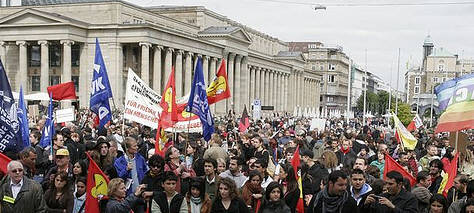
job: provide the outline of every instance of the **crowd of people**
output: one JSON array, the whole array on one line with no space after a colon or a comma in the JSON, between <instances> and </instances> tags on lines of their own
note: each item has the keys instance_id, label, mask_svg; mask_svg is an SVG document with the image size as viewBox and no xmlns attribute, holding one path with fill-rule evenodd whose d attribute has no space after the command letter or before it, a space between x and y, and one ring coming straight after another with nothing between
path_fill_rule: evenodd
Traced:
<instances>
[{"instance_id":1,"label":"crowd of people","mask_svg":"<svg viewBox=\"0 0 474 213\"><path fill-rule=\"evenodd\" d=\"M363 127L361 120L352 118L348 124L342 119L328 119L324 129L310 129L310 119L275 114L267 118L250 122L250 127L244 132L239 132L238 125L240 118L230 114L216 120L215 132L209 141L205 141L198 133L167 132L163 156L154 152L156 131L138 124L118 121L98 130L90 120L57 124L52 146L43 147L39 145L44 119L30 125L30 146L17 153L4 153L12 159L0 183L0 212L5 213L51 212L80 213L86 212L85 204L87 187L88 153L108 178L107 196L100 200L100 211L110 213L148 212L155 213L221 213L291 213L300 212L299 204L301 196L305 212L311 213L330 212L365 212L474 213L474 147L471 130L467 132L471 142L459 158L457 175L447 197L438 192L443 180L442 174L445 169L450 167L457 152L450 143L447 134L435 134L429 129L417 130L413 133L418 140L415 150L404 149L397 141L394 133L385 119L375 119ZM413 186L399 171L385 171L385 155L391 156L417 180ZM301 161L297 169L291 162L297 150Z\"/></svg>"}]
</instances>

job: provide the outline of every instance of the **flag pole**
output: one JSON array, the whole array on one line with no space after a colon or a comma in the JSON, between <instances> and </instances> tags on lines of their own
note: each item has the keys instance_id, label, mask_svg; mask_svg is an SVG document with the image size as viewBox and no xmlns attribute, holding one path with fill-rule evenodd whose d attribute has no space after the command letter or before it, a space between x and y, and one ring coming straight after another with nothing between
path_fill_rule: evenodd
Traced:
<instances>
[{"instance_id":1,"label":"flag pole","mask_svg":"<svg viewBox=\"0 0 474 213\"><path fill-rule=\"evenodd\" d=\"M433 111L434 99L433 95L434 97L434 89L432 84L431 89L431 100L430 115L430 128L432 127L433 121Z\"/></svg>"},{"instance_id":2,"label":"flag pole","mask_svg":"<svg viewBox=\"0 0 474 213\"><path fill-rule=\"evenodd\" d=\"M398 56L397 73L396 94L396 99L395 114L398 115L398 99L399 93L398 95L399 91L399 81L400 75L399 77L400 73L399 74L400 70L400 47L398 50Z\"/></svg>"},{"instance_id":3,"label":"flag pole","mask_svg":"<svg viewBox=\"0 0 474 213\"><path fill-rule=\"evenodd\" d=\"M458 147L457 149L458 145L458 135L459 131L456 131L455 140L455 150L457 153L458 149Z\"/></svg>"}]
</instances>

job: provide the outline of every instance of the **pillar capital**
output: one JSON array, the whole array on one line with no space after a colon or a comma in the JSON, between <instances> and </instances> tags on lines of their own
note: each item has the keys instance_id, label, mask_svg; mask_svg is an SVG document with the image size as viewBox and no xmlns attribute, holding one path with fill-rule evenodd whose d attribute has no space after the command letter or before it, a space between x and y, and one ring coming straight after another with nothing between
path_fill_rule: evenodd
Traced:
<instances>
[{"instance_id":1,"label":"pillar capital","mask_svg":"<svg viewBox=\"0 0 474 213\"><path fill-rule=\"evenodd\" d=\"M213 63L217 61L219 59L216 57L211 57L211 60Z\"/></svg>"},{"instance_id":2,"label":"pillar capital","mask_svg":"<svg viewBox=\"0 0 474 213\"><path fill-rule=\"evenodd\" d=\"M233 60L235 58L236 54L231 52L229 54L229 60Z\"/></svg>"},{"instance_id":3,"label":"pillar capital","mask_svg":"<svg viewBox=\"0 0 474 213\"><path fill-rule=\"evenodd\" d=\"M27 44L27 42L25 41L16 41L16 45L22 46L26 46Z\"/></svg>"},{"instance_id":4,"label":"pillar capital","mask_svg":"<svg viewBox=\"0 0 474 213\"><path fill-rule=\"evenodd\" d=\"M183 55L184 52L185 54L184 50L178 49L179 50L175 50L175 53L179 55Z\"/></svg>"},{"instance_id":5,"label":"pillar capital","mask_svg":"<svg viewBox=\"0 0 474 213\"><path fill-rule=\"evenodd\" d=\"M236 62L239 62L240 63L241 58L242 60L242 55L238 54L235 55Z\"/></svg>"},{"instance_id":6,"label":"pillar capital","mask_svg":"<svg viewBox=\"0 0 474 213\"><path fill-rule=\"evenodd\" d=\"M153 45L149 42L148 42L142 41L144 42L139 42L139 46L151 48L150 47Z\"/></svg>"},{"instance_id":7,"label":"pillar capital","mask_svg":"<svg viewBox=\"0 0 474 213\"><path fill-rule=\"evenodd\" d=\"M6 42L5 41L1 41L0 39L0 46L5 46L6 44Z\"/></svg>"},{"instance_id":8,"label":"pillar capital","mask_svg":"<svg viewBox=\"0 0 474 213\"><path fill-rule=\"evenodd\" d=\"M171 53L175 50L173 48L169 47L166 48L166 53Z\"/></svg>"},{"instance_id":9,"label":"pillar capital","mask_svg":"<svg viewBox=\"0 0 474 213\"><path fill-rule=\"evenodd\" d=\"M159 45L155 45L157 46L154 46L155 50L161 51L162 49L163 51L163 46Z\"/></svg>"},{"instance_id":10,"label":"pillar capital","mask_svg":"<svg viewBox=\"0 0 474 213\"><path fill-rule=\"evenodd\" d=\"M46 40L39 40L38 43L39 45L44 46L49 45L49 42Z\"/></svg>"},{"instance_id":11,"label":"pillar capital","mask_svg":"<svg viewBox=\"0 0 474 213\"><path fill-rule=\"evenodd\" d=\"M73 45L74 43L74 41L70 40L60 40L60 44L67 46Z\"/></svg>"},{"instance_id":12,"label":"pillar capital","mask_svg":"<svg viewBox=\"0 0 474 213\"><path fill-rule=\"evenodd\" d=\"M184 53L186 57L191 57L195 54L189 51L187 51Z\"/></svg>"},{"instance_id":13,"label":"pillar capital","mask_svg":"<svg viewBox=\"0 0 474 213\"><path fill-rule=\"evenodd\" d=\"M203 59L204 61L204 59L208 61L211 57L206 55L202 57Z\"/></svg>"}]
</instances>

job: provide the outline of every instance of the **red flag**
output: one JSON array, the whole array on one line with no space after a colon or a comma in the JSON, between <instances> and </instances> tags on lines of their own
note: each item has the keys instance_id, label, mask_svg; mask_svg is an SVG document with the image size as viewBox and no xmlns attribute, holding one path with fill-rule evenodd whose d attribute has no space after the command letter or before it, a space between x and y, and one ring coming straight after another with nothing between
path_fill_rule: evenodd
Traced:
<instances>
[{"instance_id":1,"label":"red flag","mask_svg":"<svg viewBox=\"0 0 474 213\"><path fill-rule=\"evenodd\" d=\"M385 154L385 164L383 176L384 180L386 180L386 174L391 171L397 171L402 174L403 177L408 179L410 182L411 186L414 186L416 183L416 179L399 164L391 157L387 154Z\"/></svg>"},{"instance_id":2,"label":"red flag","mask_svg":"<svg viewBox=\"0 0 474 213\"><path fill-rule=\"evenodd\" d=\"M298 168L300 165L300 160L299 147L298 145L295 151L292 159L291 164L292 165L294 170L295 175L296 179L297 177L298 187L300 191L299 199L298 199L296 208L297 212L302 213L304 213L304 203L303 199L302 180Z\"/></svg>"},{"instance_id":3,"label":"red flag","mask_svg":"<svg viewBox=\"0 0 474 213\"><path fill-rule=\"evenodd\" d=\"M2 153L0 153L0 171L5 175L6 175L8 170L7 171L7 167L8 163L12 160L11 159Z\"/></svg>"},{"instance_id":4,"label":"red flag","mask_svg":"<svg viewBox=\"0 0 474 213\"><path fill-rule=\"evenodd\" d=\"M226 70L226 63L224 59L223 59L221 63L217 73L214 79L206 90L207 95L208 99L208 104L210 105L224 99L231 97Z\"/></svg>"},{"instance_id":5,"label":"red flag","mask_svg":"<svg viewBox=\"0 0 474 213\"><path fill-rule=\"evenodd\" d=\"M163 92L162 98L160 104L163 110L160 116L160 126L163 128L167 128L173 126L178 120L177 112L176 95L176 91L174 74L175 72L173 67L171 72L165 89Z\"/></svg>"},{"instance_id":6,"label":"red flag","mask_svg":"<svg viewBox=\"0 0 474 213\"><path fill-rule=\"evenodd\" d=\"M458 161L459 153L456 153L455 157L452 159L450 169L449 167L447 172L448 176L448 179L446 184L444 187L443 192L442 194L446 197L449 190L453 185L454 180L457 175L457 165ZM442 187L441 185L440 187Z\"/></svg>"},{"instance_id":7,"label":"red flag","mask_svg":"<svg viewBox=\"0 0 474 213\"><path fill-rule=\"evenodd\" d=\"M261 199L257 200L256 208L255 209L255 213L258 213L261 206Z\"/></svg>"},{"instance_id":8,"label":"red flag","mask_svg":"<svg viewBox=\"0 0 474 213\"><path fill-rule=\"evenodd\" d=\"M73 99L73 100L77 99L74 82L70 81L72 82L68 82L51 86L47 87L47 90L49 94L53 93L53 97L51 97L55 100L62 100Z\"/></svg>"},{"instance_id":9,"label":"red flag","mask_svg":"<svg viewBox=\"0 0 474 213\"><path fill-rule=\"evenodd\" d=\"M246 107L244 104L244 109L242 115L242 116L239 123L239 131L241 132L245 132L250 125L249 123L249 119Z\"/></svg>"},{"instance_id":10,"label":"red flag","mask_svg":"<svg viewBox=\"0 0 474 213\"><path fill-rule=\"evenodd\" d=\"M86 154L89 160L89 165L87 174L86 199L85 208L85 212L99 212L99 200L108 195L107 194L107 189L109 181L108 177L106 176L92 159L87 152Z\"/></svg>"},{"instance_id":11,"label":"red flag","mask_svg":"<svg viewBox=\"0 0 474 213\"><path fill-rule=\"evenodd\" d=\"M167 140L166 134L163 128L162 129L158 123L157 133L156 131L155 146L155 154L159 154L160 156L164 157L164 144Z\"/></svg>"},{"instance_id":12,"label":"red flag","mask_svg":"<svg viewBox=\"0 0 474 213\"><path fill-rule=\"evenodd\" d=\"M411 132L415 130L416 129L415 125L415 121L413 120L412 120L407 127L407 130Z\"/></svg>"}]
</instances>

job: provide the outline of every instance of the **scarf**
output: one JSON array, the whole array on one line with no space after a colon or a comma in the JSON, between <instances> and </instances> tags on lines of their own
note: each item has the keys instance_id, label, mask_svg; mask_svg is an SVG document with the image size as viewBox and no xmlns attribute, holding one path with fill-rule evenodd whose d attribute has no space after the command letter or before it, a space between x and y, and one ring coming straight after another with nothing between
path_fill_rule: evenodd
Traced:
<instances>
[{"instance_id":1,"label":"scarf","mask_svg":"<svg viewBox=\"0 0 474 213\"><path fill-rule=\"evenodd\" d=\"M322 212L336 213L337 212L341 213L343 208L344 203L347 201L348 197L349 196L347 191L346 190L342 196L335 196L335 197L328 195L327 187L319 193L318 194L316 198L315 207L320 201L321 199L322 203Z\"/></svg>"},{"instance_id":2,"label":"scarf","mask_svg":"<svg viewBox=\"0 0 474 213\"><path fill-rule=\"evenodd\" d=\"M191 201L195 204L197 205L201 203L202 201L200 197L195 197L191 196L190 198L190 202Z\"/></svg>"},{"instance_id":3,"label":"scarf","mask_svg":"<svg viewBox=\"0 0 474 213\"><path fill-rule=\"evenodd\" d=\"M345 154L347 154L350 150L349 146L346 150L341 146L340 151L341 149L341 153L342 152Z\"/></svg>"}]
</instances>

